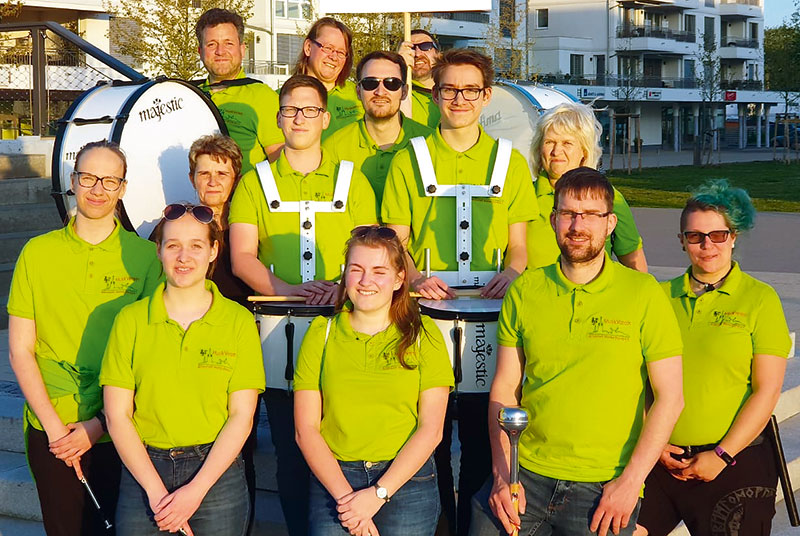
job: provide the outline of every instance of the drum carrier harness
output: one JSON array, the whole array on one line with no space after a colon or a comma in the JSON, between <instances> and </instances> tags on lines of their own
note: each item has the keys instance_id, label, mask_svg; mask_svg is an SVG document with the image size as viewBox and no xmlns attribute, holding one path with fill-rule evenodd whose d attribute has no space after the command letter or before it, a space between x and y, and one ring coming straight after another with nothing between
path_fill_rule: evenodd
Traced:
<instances>
[{"instance_id":1,"label":"drum carrier harness","mask_svg":"<svg viewBox=\"0 0 800 536\"><path fill-rule=\"evenodd\" d=\"M430 272L430 251L426 249L425 274L428 278L433 274L450 286L481 286L486 284L500 271L502 263L502 251L497 249L496 271L475 271L471 270L472 246L472 198L494 198L502 196L512 150L512 144L510 140L499 138L497 151L489 185L457 184L438 185L429 149L423 136L410 139L419 169L426 197L456 197L456 230L458 271L442 271Z\"/></svg>"}]
</instances>

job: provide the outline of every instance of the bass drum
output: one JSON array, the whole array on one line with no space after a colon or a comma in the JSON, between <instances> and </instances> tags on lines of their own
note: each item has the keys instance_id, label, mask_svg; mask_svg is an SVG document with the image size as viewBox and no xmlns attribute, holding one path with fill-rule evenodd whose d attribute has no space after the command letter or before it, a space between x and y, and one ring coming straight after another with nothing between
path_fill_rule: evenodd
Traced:
<instances>
[{"instance_id":1,"label":"bass drum","mask_svg":"<svg viewBox=\"0 0 800 536\"><path fill-rule=\"evenodd\" d=\"M76 153L87 143L104 139L118 143L126 154L128 167L126 192L118 207L120 220L125 228L148 238L166 205L173 202L196 201L197 195L189 179L188 153L192 143L201 136L219 132L227 134L227 129L215 105L198 89L183 81L167 79L133 82L114 82L102 84L87 91L74 101L60 121L53 152L52 173L55 200L62 218L66 221L75 213L76 205L71 188L70 175L74 168Z\"/></svg>"},{"instance_id":2,"label":"bass drum","mask_svg":"<svg viewBox=\"0 0 800 536\"><path fill-rule=\"evenodd\" d=\"M530 166L530 149L535 126L539 117L543 112L560 104L579 101L570 95L554 88L521 82L495 81L492 90L492 98L488 106L484 108L480 118L480 123L488 134L494 138L505 138L511 140L514 148L529 160Z\"/></svg>"}]
</instances>

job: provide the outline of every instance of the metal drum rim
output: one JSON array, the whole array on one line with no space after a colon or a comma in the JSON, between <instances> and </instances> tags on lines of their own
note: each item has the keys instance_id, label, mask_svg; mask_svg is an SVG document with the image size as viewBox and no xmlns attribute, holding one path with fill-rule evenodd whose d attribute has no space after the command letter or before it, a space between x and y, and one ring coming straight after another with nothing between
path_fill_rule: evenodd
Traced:
<instances>
[{"instance_id":1,"label":"metal drum rim","mask_svg":"<svg viewBox=\"0 0 800 536\"><path fill-rule=\"evenodd\" d=\"M294 303L283 305L272 303L259 303L254 306L255 313L258 315L269 316L286 316L289 314L296 317L311 317L322 316L329 317L334 315L334 305L311 305Z\"/></svg>"},{"instance_id":2,"label":"metal drum rim","mask_svg":"<svg viewBox=\"0 0 800 536\"><path fill-rule=\"evenodd\" d=\"M482 312L472 311L444 310L429 307L422 303L420 299L419 304L421 313L430 317L436 320L461 320L469 322L494 322L498 321L500 310L494 311L480 311ZM427 301L438 301L436 300L424 300Z\"/></svg>"}]
</instances>

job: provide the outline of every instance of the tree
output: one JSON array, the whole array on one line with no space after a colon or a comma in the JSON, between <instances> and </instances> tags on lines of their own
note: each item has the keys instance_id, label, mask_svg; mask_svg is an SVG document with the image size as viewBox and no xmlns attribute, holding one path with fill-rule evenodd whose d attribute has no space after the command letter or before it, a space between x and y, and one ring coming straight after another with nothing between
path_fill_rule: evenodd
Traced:
<instances>
[{"instance_id":1,"label":"tree","mask_svg":"<svg viewBox=\"0 0 800 536\"><path fill-rule=\"evenodd\" d=\"M700 113L701 152L708 150L706 165L710 164L713 151L713 140L716 134L715 121L716 103L721 100L721 81L722 77L721 66L717 50L717 41L714 33L709 34L703 33L701 37L700 45L696 54L699 70L695 73L697 86L700 91L701 100ZM697 149L695 149L695 164L699 164ZM697 139L694 144L697 148Z\"/></svg>"},{"instance_id":2,"label":"tree","mask_svg":"<svg viewBox=\"0 0 800 536\"><path fill-rule=\"evenodd\" d=\"M4 21L9 18L14 18L18 17L21 13L22 9L22 5L20 1L11 0L8 0L0 2L0 21Z\"/></svg>"},{"instance_id":3,"label":"tree","mask_svg":"<svg viewBox=\"0 0 800 536\"><path fill-rule=\"evenodd\" d=\"M132 62L150 74L174 77L188 80L200 76L204 71L197 52L198 44L194 31L195 24L201 14L210 8L224 8L239 13L245 21L249 19L255 0L105 0L105 8L117 19L110 34L117 53L131 58Z\"/></svg>"},{"instance_id":4,"label":"tree","mask_svg":"<svg viewBox=\"0 0 800 536\"><path fill-rule=\"evenodd\" d=\"M800 90L800 71L798 67L800 63L800 25L792 24L785 24L776 28L770 28L765 30L764 46L765 78L768 90L779 92L785 104L785 111L788 111L789 106L797 103Z\"/></svg>"},{"instance_id":5,"label":"tree","mask_svg":"<svg viewBox=\"0 0 800 536\"><path fill-rule=\"evenodd\" d=\"M533 48L533 39L527 34L527 1L519 2L515 0L499 0L499 6L496 19L491 21L487 28L485 39L488 48L493 52L494 60L494 67L498 77L513 79L533 79L534 73L531 67L530 55Z\"/></svg>"}]
</instances>

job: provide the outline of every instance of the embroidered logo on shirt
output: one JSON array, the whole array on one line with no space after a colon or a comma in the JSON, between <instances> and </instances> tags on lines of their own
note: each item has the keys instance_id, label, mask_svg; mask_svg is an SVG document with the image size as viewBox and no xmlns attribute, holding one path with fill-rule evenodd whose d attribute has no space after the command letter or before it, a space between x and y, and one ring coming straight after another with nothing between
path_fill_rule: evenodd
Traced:
<instances>
[{"instance_id":1,"label":"embroidered logo on shirt","mask_svg":"<svg viewBox=\"0 0 800 536\"><path fill-rule=\"evenodd\" d=\"M339 118L344 118L353 116L359 113L359 109L358 105L354 105L348 106L336 105L335 108L336 112L334 115Z\"/></svg>"},{"instance_id":2,"label":"embroidered logo on shirt","mask_svg":"<svg viewBox=\"0 0 800 536\"><path fill-rule=\"evenodd\" d=\"M101 289L101 293L121 294L135 294L139 291L134 286L136 282L138 282L140 278L127 275L105 275L103 278L103 288Z\"/></svg>"},{"instance_id":3,"label":"embroidered logo on shirt","mask_svg":"<svg viewBox=\"0 0 800 536\"><path fill-rule=\"evenodd\" d=\"M229 372L234 368L229 361L237 356L235 352L207 348L205 349L200 349L199 353L201 358L198 368L205 369L215 369Z\"/></svg>"},{"instance_id":4,"label":"embroidered logo on shirt","mask_svg":"<svg viewBox=\"0 0 800 536\"><path fill-rule=\"evenodd\" d=\"M629 330L631 323L629 320L607 318L600 315L595 315L590 318L592 329L588 336L591 338L603 338L624 341L630 340Z\"/></svg>"},{"instance_id":5,"label":"embroidered logo on shirt","mask_svg":"<svg viewBox=\"0 0 800 536\"><path fill-rule=\"evenodd\" d=\"M723 311L715 310L712 312L713 318L710 325L721 327L729 327L742 328L746 327L747 313L734 311Z\"/></svg>"}]
</instances>

